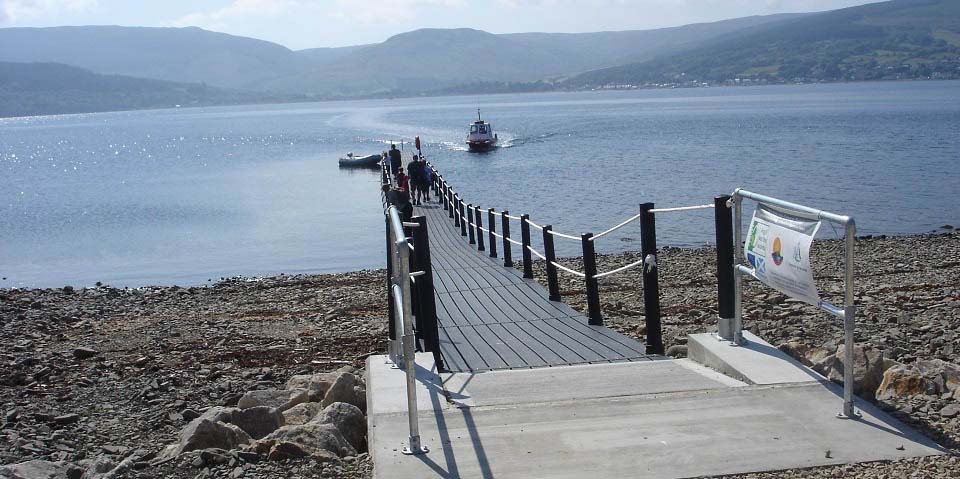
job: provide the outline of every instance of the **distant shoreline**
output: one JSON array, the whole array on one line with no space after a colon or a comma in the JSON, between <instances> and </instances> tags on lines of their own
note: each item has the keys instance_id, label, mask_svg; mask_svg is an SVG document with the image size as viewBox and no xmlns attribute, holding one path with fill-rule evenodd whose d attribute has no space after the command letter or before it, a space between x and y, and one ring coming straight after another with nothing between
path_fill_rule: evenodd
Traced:
<instances>
[{"instance_id":1,"label":"distant shoreline","mask_svg":"<svg viewBox=\"0 0 960 479\"><path fill-rule=\"evenodd\" d=\"M573 93L598 92L609 92L662 90L732 89L762 87L852 84L900 83L916 83L960 81L959 78L915 79L865 80L849 81L845 80L827 81L789 82L726 84L642 86L635 86L620 88L588 87L576 89L559 88L540 90L515 90L472 93L461 91L421 93L404 92L363 95L347 97L329 97L294 99L287 101L278 101L274 98L265 98L261 101L234 103L215 103L198 105L164 106L141 108L51 112L34 115L14 116L4 116L0 113L0 128L5 120L10 120L107 113L118 113L140 111L189 110L204 108L302 104L309 103L334 103L371 100L386 100L420 98L440 98L462 96L482 96L518 94Z\"/></svg>"}]
</instances>

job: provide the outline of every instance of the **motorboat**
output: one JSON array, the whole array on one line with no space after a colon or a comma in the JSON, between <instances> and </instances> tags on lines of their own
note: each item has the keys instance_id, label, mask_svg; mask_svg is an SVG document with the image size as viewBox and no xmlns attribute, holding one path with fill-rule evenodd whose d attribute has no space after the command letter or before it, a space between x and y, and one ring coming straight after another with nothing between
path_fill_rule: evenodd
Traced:
<instances>
[{"instance_id":1,"label":"motorboat","mask_svg":"<svg viewBox=\"0 0 960 479\"><path fill-rule=\"evenodd\" d=\"M478 110L478 119L471 124L468 136L466 141L469 151L475 152L484 151L488 151L496 146L498 140L497 136L493 131L492 125L482 120L479 108Z\"/></svg>"},{"instance_id":2,"label":"motorboat","mask_svg":"<svg viewBox=\"0 0 960 479\"><path fill-rule=\"evenodd\" d=\"M347 156L339 159L339 167L344 168L378 168L382 159L382 154L375 154L363 156L354 155L352 152L347 154Z\"/></svg>"}]
</instances>

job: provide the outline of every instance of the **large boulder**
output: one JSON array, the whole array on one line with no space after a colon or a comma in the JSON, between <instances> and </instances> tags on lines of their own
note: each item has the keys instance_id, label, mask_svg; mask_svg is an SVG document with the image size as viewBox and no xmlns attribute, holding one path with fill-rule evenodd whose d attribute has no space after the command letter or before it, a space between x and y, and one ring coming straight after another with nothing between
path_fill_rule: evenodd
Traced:
<instances>
[{"instance_id":1,"label":"large boulder","mask_svg":"<svg viewBox=\"0 0 960 479\"><path fill-rule=\"evenodd\" d=\"M167 458L180 455L185 452L201 449L216 448L230 450L251 442L250 436L236 425L217 422L204 418L197 418L186 425L181 432L179 443L168 446L163 452L162 457Z\"/></svg>"},{"instance_id":2,"label":"large boulder","mask_svg":"<svg viewBox=\"0 0 960 479\"><path fill-rule=\"evenodd\" d=\"M909 364L898 364L886 370L881 383L876 392L877 398L881 400L906 397L917 395L938 395L950 393L956 397L960 396L960 366L937 359L919 361Z\"/></svg>"},{"instance_id":3,"label":"large boulder","mask_svg":"<svg viewBox=\"0 0 960 479\"><path fill-rule=\"evenodd\" d=\"M296 375L291 377L286 384L286 389L303 389L308 392L308 402L321 402L330 388L335 382L340 373L336 372L323 373L308 375Z\"/></svg>"},{"instance_id":4,"label":"large boulder","mask_svg":"<svg viewBox=\"0 0 960 479\"><path fill-rule=\"evenodd\" d=\"M311 423L322 424L331 424L335 426L347 440L357 451L362 452L366 451L366 440L367 428L366 419L362 411L354 405L342 402L336 402L325 408Z\"/></svg>"},{"instance_id":5,"label":"large boulder","mask_svg":"<svg viewBox=\"0 0 960 479\"><path fill-rule=\"evenodd\" d=\"M229 422L239 427L251 437L255 439L259 439L269 434L285 424L283 414L275 408L264 406L258 406L245 409L237 409L231 416Z\"/></svg>"},{"instance_id":6,"label":"large boulder","mask_svg":"<svg viewBox=\"0 0 960 479\"><path fill-rule=\"evenodd\" d=\"M24 462L5 466L0 466L0 478L7 479L62 479L67 477L67 469L65 466L52 462L40 460L32 460Z\"/></svg>"},{"instance_id":7,"label":"large boulder","mask_svg":"<svg viewBox=\"0 0 960 479\"><path fill-rule=\"evenodd\" d=\"M343 402L352 404L362 410L366 409L365 390L362 384L354 374L347 372L343 372L338 375L335 381L330 387L321 403L324 408L336 402Z\"/></svg>"},{"instance_id":8,"label":"large boulder","mask_svg":"<svg viewBox=\"0 0 960 479\"><path fill-rule=\"evenodd\" d=\"M873 399L876 391L883 379L884 369L884 361L880 352L855 346L853 359L854 373L854 393L868 399ZM812 368L832 381L842 383L847 362L845 358L845 350L843 344L837 348L835 353L829 354L822 348L816 348L807 352L807 358L812 365Z\"/></svg>"},{"instance_id":9,"label":"large boulder","mask_svg":"<svg viewBox=\"0 0 960 479\"><path fill-rule=\"evenodd\" d=\"M199 417L205 419L215 422L224 422L226 423L231 422L233 415L240 409L236 408L218 406L214 406L203 412Z\"/></svg>"},{"instance_id":10,"label":"large boulder","mask_svg":"<svg viewBox=\"0 0 960 479\"><path fill-rule=\"evenodd\" d=\"M290 443L294 444L311 457L322 459L328 458L331 454L341 457L356 455L357 451L344 437L340 431L332 424L326 423L310 423L302 425L283 426L258 442L258 450L271 449L282 443Z\"/></svg>"},{"instance_id":11,"label":"large boulder","mask_svg":"<svg viewBox=\"0 0 960 479\"><path fill-rule=\"evenodd\" d=\"M288 410L283 412L284 421L285 425L295 425L306 424L315 418L324 408L319 402L308 402L299 404Z\"/></svg>"},{"instance_id":12,"label":"large boulder","mask_svg":"<svg viewBox=\"0 0 960 479\"><path fill-rule=\"evenodd\" d=\"M281 412L285 411L300 403L308 402L308 392L304 389L291 389L289 390L259 390L247 392L239 401L237 405L240 409L247 409L262 406L275 408Z\"/></svg>"}]
</instances>

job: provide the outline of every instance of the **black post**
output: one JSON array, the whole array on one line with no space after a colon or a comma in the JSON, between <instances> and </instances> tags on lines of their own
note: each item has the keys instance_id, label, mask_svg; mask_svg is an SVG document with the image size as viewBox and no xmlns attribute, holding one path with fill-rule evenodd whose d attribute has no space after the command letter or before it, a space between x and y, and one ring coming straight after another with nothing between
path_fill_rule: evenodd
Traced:
<instances>
[{"instance_id":1,"label":"black post","mask_svg":"<svg viewBox=\"0 0 960 479\"><path fill-rule=\"evenodd\" d=\"M475 234L473 224L475 224L474 215L474 209L472 204L468 204L466 208L467 208L467 224L466 224L469 234L469 244L476 244Z\"/></svg>"},{"instance_id":2,"label":"black post","mask_svg":"<svg viewBox=\"0 0 960 479\"><path fill-rule=\"evenodd\" d=\"M502 226L504 267L513 267L512 254L512 243L509 241L510 237L510 225L508 215L509 215L508 211L502 211L501 216Z\"/></svg>"},{"instance_id":3,"label":"black post","mask_svg":"<svg viewBox=\"0 0 960 479\"><path fill-rule=\"evenodd\" d=\"M529 249L531 244L530 229L528 222L529 218L529 214L523 214L520 221L521 227L522 245L523 277L529 279L533 279L532 264L532 255Z\"/></svg>"},{"instance_id":4,"label":"black post","mask_svg":"<svg viewBox=\"0 0 960 479\"><path fill-rule=\"evenodd\" d=\"M448 206L447 195L448 191L445 182L443 182L442 178L438 178L440 191L438 194L438 198L439 202L443 205L443 210L448 210Z\"/></svg>"},{"instance_id":5,"label":"black post","mask_svg":"<svg viewBox=\"0 0 960 479\"><path fill-rule=\"evenodd\" d=\"M451 215L454 219L454 227L461 227L461 217L459 214L459 203L460 205L459 199L456 194L453 197L453 203L451 211Z\"/></svg>"},{"instance_id":6,"label":"black post","mask_svg":"<svg viewBox=\"0 0 960 479\"><path fill-rule=\"evenodd\" d=\"M600 305L598 281L596 277L597 271L595 249L592 233L586 233L581 236L584 270L589 322L590 325L603 325L602 313Z\"/></svg>"},{"instance_id":7,"label":"black post","mask_svg":"<svg viewBox=\"0 0 960 479\"><path fill-rule=\"evenodd\" d=\"M732 329L735 312L734 259L734 247L732 210L726 203L732 198L728 195L716 196L714 202L717 252L718 316L722 337L733 337Z\"/></svg>"},{"instance_id":8,"label":"black post","mask_svg":"<svg viewBox=\"0 0 960 479\"><path fill-rule=\"evenodd\" d=\"M556 260L553 235L551 233L552 229L552 225L547 225L543 227L542 233L544 248L544 255L546 258L546 268L550 301L561 301L559 290L558 275L558 270L553 264Z\"/></svg>"},{"instance_id":9,"label":"black post","mask_svg":"<svg viewBox=\"0 0 960 479\"><path fill-rule=\"evenodd\" d=\"M414 253L416 260L418 271L423 271L422 275L416 277L415 281L419 311L417 318L419 330L423 337L424 350L428 351L433 353L435 362L439 370L443 370L442 360L439 345L439 337L432 269L432 263L426 217L419 216L412 219L419 225L414 231Z\"/></svg>"},{"instance_id":10,"label":"black post","mask_svg":"<svg viewBox=\"0 0 960 479\"><path fill-rule=\"evenodd\" d=\"M478 206L474 206L474 213L476 229L477 242L478 246L478 251L485 251L485 247L484 236L482 228L483 225L482 220L482 215L481 211Z\"/></svg>"},{"instance_id":11,"label":"black post","mask_svg":"<svg viewBox=\"0 0 960 479\"><path fill-rule=\"evenodd\" d=\"M386 233L386 250L387 256L386 295L388 306L388 333L391 340L398 340L395 322L395 308L392 291L393 257L393 245L391 241L391 226L390 215L385 215Z\"/></svg>"},{"instance_id":12,"label":"black post","mask_svg":"<svg viewBox=\"0 0 960 479\"><path fill-rule=\"evenodd\" d=\"M489 255L492 259L497 257L497 247L495 234L495 219L494 212L493 208L489 208L487 212L488 218L488 228L489 250Z\"/></svg>"},{"instance_id":13,"label":"black post","mask_svg":"<svg viewBox=\"0 0 960 479\"><path fill-rule=\"evenodd\" d=\"M664 354L661 328L658 279L656 233L654 213L649 211L655 208L653 203L645 203L640 205L641 213L641 254L645 261L643 265L643 283L646 330L646 353L651 354Z\"/></svg>"},{"instance_id":14,"label":"black post","mask_svg":"<svg viewBox=\"0 0 960 479\"><path fill-rule=\"evenodd\" d=\"M458 198L457 202L458 204L458 211L459 225L461 229L461 236L467 237L467 223L465 213L464 201Z\"/></svg>"}]
</instances>

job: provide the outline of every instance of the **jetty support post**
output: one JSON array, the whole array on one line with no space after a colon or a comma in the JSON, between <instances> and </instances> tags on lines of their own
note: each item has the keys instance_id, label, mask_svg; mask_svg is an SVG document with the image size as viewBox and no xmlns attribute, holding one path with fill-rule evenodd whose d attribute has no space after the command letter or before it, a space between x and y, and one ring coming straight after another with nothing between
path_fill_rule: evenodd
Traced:
<instances>
[{"instance_id":1,"label":"jetty support post","mask_svg":"<svg viewBox=\"0 0 960 479\"><path fill-rule=\"evenodd\" d=\"M641 211L641 254L643 258L643 285L646 331L646 354L664 354L664 345L662 340L659 295L655 214L650 211L654 209L654 203L644 203L640 205Z\"/></svg>"},{"instance_id":2,"label":"jetty support post","mask_svg":"<svg viewBox=\"0 0 960 479\"><path fill-rule=\"evenodd\" d=\"M546 267L548 283L549 297L550 301L561 301L559 289L559 281L557 267L553 264L556 260L555 250L553 236L551 233L552 229L552 225L547 225L543 227L543 232L544 255L546 259Z\"/></svg>"},{"instance_id":3,"label":"jetty support post","mask_svg":"<svg viewBox=\"0 0 960 479\"><path fill-rule=\"evenodd\" d=\"M591 325L603 325L602 311L600 305L598 279L596 278L597 270L595 249L592 232L581 235L582 250L588 311L588 323Z\"/></svg>"},{"instance_id":4,"label":"jetty support post","mask_svg":"<svg viewBox=\"0 0 960 479\"><path fill-rule=\"evenodd\" d=\"M488 232L489 254L490 258L497 258L497 249L495 233L496 227L495 216L493 208L488 208L487 212L488 224Z\"/></svg>"},{"instance_id":5,"label":"jetty support post","mask_svg":"<svg viewBox=\"0 0 960 479\"><path fill-rule=\"evenodd\" d=\"M512 244L510 241L510 232L509 211L501 211L501 218L503 242L503 253L504 261L503 263L504 267L513 267L512 254Z\"/></svg>"},{"instance_id":6,"label":"jetty support post","mask_svg":"<svg viewBox=\"0 0 960 479\"><path fill-rule=\"evenodd\" d=\"M458 195L454 193L453 197L453 203L451 206L450 214L454 221L454 227L461 227L461 216L459 213L459 207L460 201Z\"/></svg>"},{"instance_id":7,"label":"jetty support post","mask_svg":"<svg viewBox=\"0 0 960 479\"><path fill-rule=\"evenodd\" d=\"M469 233L469 244L476 244L474 229L475 220L474 219L474 208L472 204L468 204L466 207L467 213L467 222L466 226Z\"/></svg>"},{"instance_id":8,"label":"jetty support post","mask_svg":"<svg viewBox=\"0 0 960 479\"><path fill-rule=\"evenodd\" d=\"M483 230L482 214L479 206L474 206L474 215L475 221L478 251L485 251L485 244Z\"/></svg>"},{"instance_id":9,"label":"jetty support post","mask_svg":"<svg viewBox=\"0 0 960 479\"><path fill-rule=\"evenodd\" d=\"M423 273L416 277L415 281L419 311L417 322L424 339L424 350L433 353L435 363L439 371L443 371L443 363L440 351L438 327L434 286L427 220L425 216L419 216L412 219L419 225L414 230L414 256L416 257L417 271Z\"/></svg>"},{"instance_id":10,"label":"jetty support post","mask_svg":"<svg viewBox=\"0 0 960 479\"><path fill-rule=\"evenodd\" d=\"M391 220L389 215L385 215L386 233L386 251L387 259L386 270L388 317L389 354L390 360L396 362L396 348L397 340L399 340L394 319L396 316L395 306L392 289L394 270L393 260L394 254L394 244L391 238Z\"/></svg>"},{"instance_id":11,"label":"jetty support post","mask_svg":"<svg viewBox=\"0 0 960 479\"><path fill-rule=\"evenodd\" d=\"M459 221L459 226L461 230L461 236L466 237L467 235L467 229L466 218L464 210L464 200L461 198L457 198L457 217Z\"/></svg>"},{"instance_id":12,"label":"jetty support post","mask_svg":"<svg viewBox=\"0 0 960 479\"><path fill-rule=\"evenodd\" d=\"M714 197L715 229L716 235L717 273L718 327L718 335L721 340L728 341L734 344L741 344L741 331L736 327L735 310L734 259L733 212L728 203L731 198L728 194Z\"/></svg>"},{"instance_id":13,"label":"jetty support post","mask_svg":"<svg viewBox=\"0 0 960 479\"><path fill-rule=\"evenodd\" d=\"M529 220L529 214L525 214L521 216L520 224L521 229L523 272L523 278L529 279L533 279L532 264L532 255L530 251L531 244Z\"/></svg>"}]
</instances>

